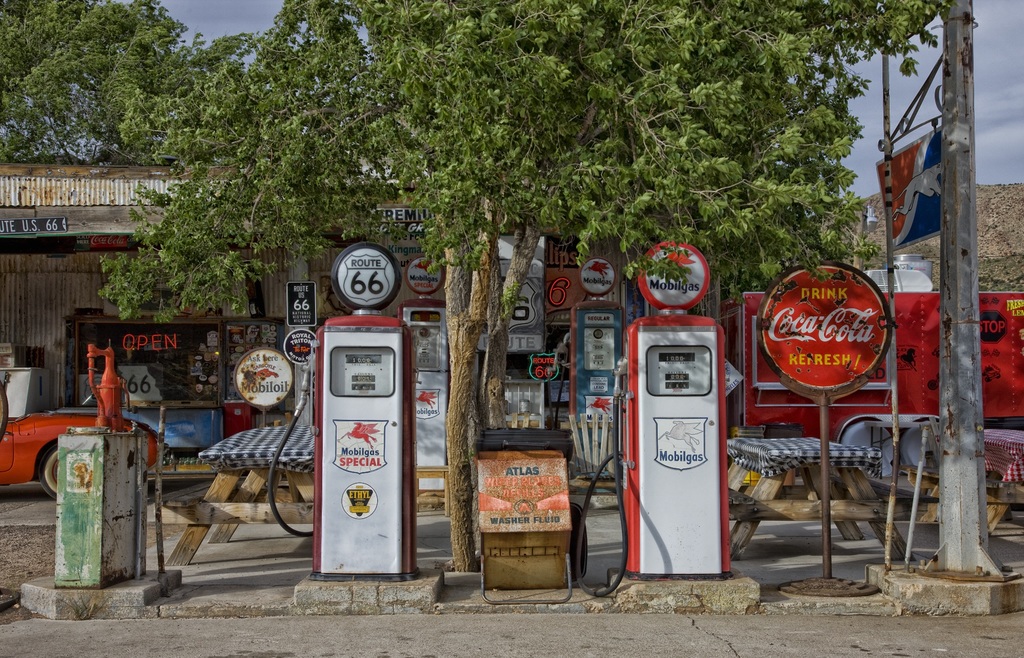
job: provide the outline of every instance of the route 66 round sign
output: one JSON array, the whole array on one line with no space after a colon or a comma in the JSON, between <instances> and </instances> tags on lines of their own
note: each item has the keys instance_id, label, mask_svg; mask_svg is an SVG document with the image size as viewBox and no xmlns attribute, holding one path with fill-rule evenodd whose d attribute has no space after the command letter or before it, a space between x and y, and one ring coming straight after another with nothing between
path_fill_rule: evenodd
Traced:
<instances>
[{"instance_id":1,"label":"route 66 round sign","mask_svg":"<svg viewBox=\"0 0 1024 658\"><path fill-rule=\"evenodd\" d=\"M342 251L334 262L332 278L332 285L335 293L342 302L351 308L380 310L386 307L396 298L399 291L399 265L394 256L382 246L367 242L362 242L351 246Z\"/></svg>"}]
</instances>

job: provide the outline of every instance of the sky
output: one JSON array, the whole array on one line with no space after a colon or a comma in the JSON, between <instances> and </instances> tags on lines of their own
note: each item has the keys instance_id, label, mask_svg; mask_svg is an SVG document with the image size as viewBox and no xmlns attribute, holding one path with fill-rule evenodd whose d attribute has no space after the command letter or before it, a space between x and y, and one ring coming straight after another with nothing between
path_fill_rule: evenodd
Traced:
<instances>
[{"instance_id":1,"label":"sky","mask_svg":"<svg viewBox=\"0 0 1024 658\"><path fill-rule=\"evenodd\" d=\"M973 0L976 23L974 42L976 179L979 184L1024 183L1024 72L1021 65L1022 53L1017 42L1024 28L1024 0ZM229 34L263 31L271 27L283 0L163 0L163 4L174 18L203 35L207 41ZM863 137L854 144L853 152L844 162L857 176L852 191L864 197L880 192L875 166L882 157L877 145L883 135L882 80L881 57L857 66L857 71L872 82L866 95L851 102L851 108L864 127ZM899 59L890 59L890 80L891 124L894 128L940 55L939 48L920 51L917 57L920 79L904 78L898 71ZM918 122L938 115L933 88L918 115ZM895 143L897 150L924 134L922 129ZM941 22L933 26L941 46L942 38Z\"/></svg>"}]
</instances>

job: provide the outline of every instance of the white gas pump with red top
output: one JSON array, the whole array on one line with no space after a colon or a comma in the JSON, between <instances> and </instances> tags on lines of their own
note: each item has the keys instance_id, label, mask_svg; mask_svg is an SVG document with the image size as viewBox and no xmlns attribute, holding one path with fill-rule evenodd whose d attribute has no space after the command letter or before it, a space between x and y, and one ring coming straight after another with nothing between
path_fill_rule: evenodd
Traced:
<instances>
[{"instance_id":1,"label":"white gas pump with red top","mask_svg":"<svg viewBox=\"0 0 1024 658\"><path fill-rule=\"evenodd\" d=\"M611 414L614 389L614 371L622 354L622 306L603 297L613 289L616 282L616 274L610 262L602 258L591 258L582 267L580 277L582 286L590 298L573 306L570 323L570 344L572 348L570 383L570 415L575 417L579 414Z\"/></svg>"},{"instance_id":2,"label":"white gas pump with red top","mask_svg":"<svg viewBox=\"0 0 1024 658\"><path fill-rule=\"evenodd\" d=\"M662 242L648 253L656 260L667 258L688 270L685 279L676 282L643 275L638 283L642 294L660 313L638 319L627 328L628 393L627 398L627 435L623 456L626 468L624 503L626 516L628 551L626 575L634 579L697 578L730 578L726 450L725 366L723 330L710 318L684 314L704 297L710 281L707 263L701 254L690 245Z\"/></svg>"},{"instance_id":3,"label":"white gas pump with red top","mask_svg":"<svg viewBox=\"0 0 1024 658\"><path fill-rule=\"evenodd\" d=\"M398 319L379 314L398 295L399 267L393 256L379 244L359 243L344 250L333 263L332 284L337 297L356 311L349 317L329 318L318 331L317 385L315 416L318 438L315 449L314 548L312 580L409 580L416 576L415 424L413 406L413 359L408 328Z\"/></svg>"},{"instance_id":4,"label":"white gas pump with red top","mask_svg":"<svg viewBox=\"0 0 1024 658\"><path fill-rule=\"evenodd\" d=\"M415 408L416 464L420 466L442 466L447 464L446 420L449 391L449 359L445 301L428 297L443 287L443 270L436 273L429 272L430 261L422 257L411 260L405 271L405 285L422 296L399 304L398 315L410 329L412 340L413 365L416 374L414 394ZM423 487L430 489L442 489L445 483L439 480L424 480Z\"/></svg>"}]
</instances>

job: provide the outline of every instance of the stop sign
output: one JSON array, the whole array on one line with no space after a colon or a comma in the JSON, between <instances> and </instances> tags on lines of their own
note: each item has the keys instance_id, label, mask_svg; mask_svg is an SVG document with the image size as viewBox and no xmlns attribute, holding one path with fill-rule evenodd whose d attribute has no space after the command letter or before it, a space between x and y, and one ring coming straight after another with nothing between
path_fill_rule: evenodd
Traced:
<instances>
[{"instance_id":1,"label":"stop sign","mask_svg":"<svg viewBox=\"0 0 1024 658\"><path fill-rule=\"evenodd\" d=\"M1004 317L997 311L983 311L980 316L980 336L981 342L990 343L997 343L1005 336L1006 332L1007 323Z\"/></svg>"}]
</instances>

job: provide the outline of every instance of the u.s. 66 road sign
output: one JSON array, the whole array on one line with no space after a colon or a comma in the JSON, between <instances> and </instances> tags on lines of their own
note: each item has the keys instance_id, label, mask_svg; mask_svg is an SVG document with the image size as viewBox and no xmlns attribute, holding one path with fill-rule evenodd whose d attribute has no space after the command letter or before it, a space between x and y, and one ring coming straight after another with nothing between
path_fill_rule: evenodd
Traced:
<instances>
[{"instance_id":1,"label":"u.s. 66 road sign","mask_svg":"<svg viewBox=\"0 0 1024 658\"><path fill-rule=\"evenodd\" d=\"M396 298L399 291L399 265L394 256L382 246L367 242L362 242L346 248L335 260L332 276L332 284L335 293L342 302L353 309L369 309L380 310L387 306Z\"/></svg>"},{"instance_id":2,"label":"u.s. 66 road sign","mask_svg":"<svg viewBox=\"0 0 1024 658\"><path fill-rule=\"evenodd\" d=\"M317 325L316 292L316 284L312 281L299 281L297 282L288 282L286 299L287 305L287 325L294 327L309 327Z\"/></svg>"}]
</instances>

